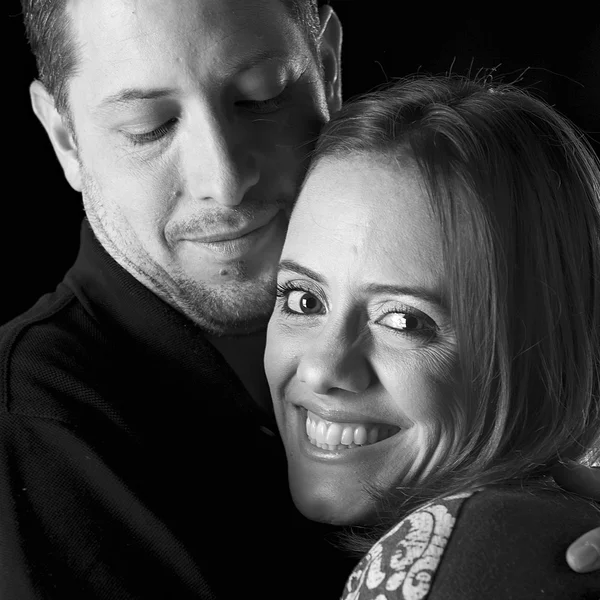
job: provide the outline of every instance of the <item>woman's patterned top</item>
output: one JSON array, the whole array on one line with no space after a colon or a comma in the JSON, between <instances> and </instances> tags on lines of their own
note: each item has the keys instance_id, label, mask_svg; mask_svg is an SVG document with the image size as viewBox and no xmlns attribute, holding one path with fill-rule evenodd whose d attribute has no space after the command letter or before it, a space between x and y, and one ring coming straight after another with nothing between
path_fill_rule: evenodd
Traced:
<instances>
[{"instance_id":1,"label":"woman's patterned top","mask_svg":"<svg viewBox=\"0 0 600 600\"><path fill-rule=\"evenodd\" d=\"M386 600L393 599L420 600L427 597L434 576L451 534L459 511L465 499L473 495L471 493L449 497L424 507L410 514L396 525L375 544L354 570L347 582L342 600Z\"/></svg>"},{"instance_id":2,"label":"woman's patterned top","mask_svg":"<svg viewBox=\"0 0 600 600\"><path fill-rule=\"evenodd\" d=\"M600 525L600 505L558 490L544 490L513 485L485 489L436 501L408 515L378 541L356 567L347 581L341 600L529 600L600 600L600 571L581 574L570 570L565 557L566 549L577 537Z\"/></svg>"}]
</instances>

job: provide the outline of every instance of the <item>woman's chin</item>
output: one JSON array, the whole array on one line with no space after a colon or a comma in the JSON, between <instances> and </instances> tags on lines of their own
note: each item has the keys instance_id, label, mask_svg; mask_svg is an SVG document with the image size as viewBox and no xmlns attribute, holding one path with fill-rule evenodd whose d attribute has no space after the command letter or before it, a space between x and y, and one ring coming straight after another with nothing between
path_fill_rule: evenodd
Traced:
<instances>
[{"instance_id":1,"label":"woman's chin","mask_svg":"<svg viewBox=\"0 0 600 600\"><path fill-rule=\"evenodd\" d=\"M338 497L333 498L307 494L305 490L301 490L295 493L292 489L292 496L296 507L301 514L312 521L337 526L364 525L372 521L375 512L373 507L363 506L361 502L351 503L346 503Z\"/></svg>"}]
</instances>

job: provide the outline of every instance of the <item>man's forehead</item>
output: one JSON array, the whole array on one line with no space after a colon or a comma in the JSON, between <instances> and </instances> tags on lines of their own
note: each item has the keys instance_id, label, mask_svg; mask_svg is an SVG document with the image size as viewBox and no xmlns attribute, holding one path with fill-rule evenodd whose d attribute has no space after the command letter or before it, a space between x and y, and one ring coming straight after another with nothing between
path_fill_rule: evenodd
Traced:
<instances>
[{"instance_id":1,"label":"man's forehead","mask_svg":"<svg viewBox=\"0 0 600 600\"><path fill-rule=\"evenodd\" d=\"M218 61L223 69L238 69L241 62L254 63L271 58L286 58L303 53L303 36L280 0L145 0L141 2L134 0L74 0L70 5L70 16L83 61L110 63L116 68L124 62L130 61L133 68L142 68L150 63L164 61L205 63Z\"/></svg>"},{"instance_id":2,"label":"man's forehead","mask_svg":"<svg viewBox=\"0 0 600 600\"><path fill-rule=\"evenodd\" d=\"M258 0L250 2L235 0L147 0L140 2L129 0L80 0L72 5L73 25L80 43L80 65L71 85L71 93L79 96L94 112L120 105L136 96L174 95L204 86L218 86L235 75L261 65L267 65L260 72L270 68L269 73L302 72L312 56L302 30L292 19L281 0Z\"/></svg>"}]
</instances>

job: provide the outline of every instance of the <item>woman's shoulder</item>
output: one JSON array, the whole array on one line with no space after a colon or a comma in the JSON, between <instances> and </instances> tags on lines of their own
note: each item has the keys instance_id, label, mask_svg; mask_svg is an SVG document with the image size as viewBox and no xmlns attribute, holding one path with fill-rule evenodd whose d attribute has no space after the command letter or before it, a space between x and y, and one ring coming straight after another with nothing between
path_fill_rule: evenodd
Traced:
<instances>
[{"instance_id":1,"label":"woman's shoulder","mask_svg":"<svg viewBox=\"0 0 600 600\"><path fill-rule=\"evenodd\" d=\"M576 537L599 524L600 512L591 503L556 492L527 490L507 487L483 490L444 498L423 507L404 518L376 543L361 561L348 580L343 600L440 599L502 598L527 599L536 597L572 599L597 598L600 591L600 577L596 574L583 575L572 572L565 561L565 550Z\"/></svg>"},{"instance_id":2,"label":"woman's shoulder","mask_svg":"<svg viewBox=\"0 0 600 600\"><path fill-rule=\"evenodd\" d=\"M447 497L429 504L413 512L403 519L378 540L356 567L347 582L342 600L359 600L397 598L425 598L430 589L433 578L451 535L463 503L476 492Z\"/></svg>"}]
</instances>

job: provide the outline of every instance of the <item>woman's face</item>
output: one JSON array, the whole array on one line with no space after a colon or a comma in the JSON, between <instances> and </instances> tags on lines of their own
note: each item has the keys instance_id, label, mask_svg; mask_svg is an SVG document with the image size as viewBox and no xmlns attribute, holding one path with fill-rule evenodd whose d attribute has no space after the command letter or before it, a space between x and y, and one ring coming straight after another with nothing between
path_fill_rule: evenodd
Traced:
<instances>
[{"instance_id":1,"label":"woman's face","mask_svg":"<svg viewBox=\"0 0 600 600\"><path fill-rule=\"evenodd\" d=\"M321 161L305 183L292 217L283 250L278 277L278 301L268 329L265 364L279 426L287 452L291 492L300 511L311 519L341 524L367 522L377 505L367 487L388 490L397 484L412 485L437 465L450 447L456 430L456 407L452 387L456 358L455 341L444 298L440 234L415 167L408 160L403 167L374 154Z\"/></svg>"}]
</instances>

